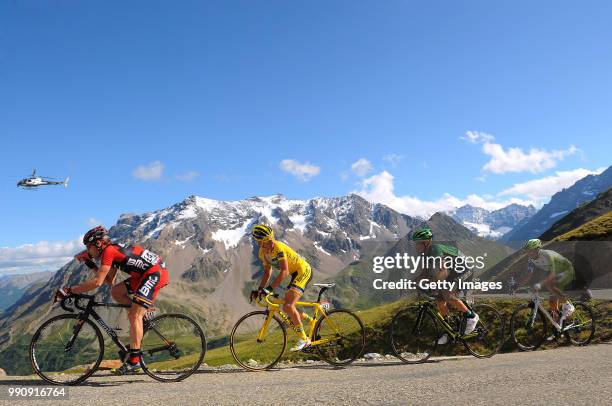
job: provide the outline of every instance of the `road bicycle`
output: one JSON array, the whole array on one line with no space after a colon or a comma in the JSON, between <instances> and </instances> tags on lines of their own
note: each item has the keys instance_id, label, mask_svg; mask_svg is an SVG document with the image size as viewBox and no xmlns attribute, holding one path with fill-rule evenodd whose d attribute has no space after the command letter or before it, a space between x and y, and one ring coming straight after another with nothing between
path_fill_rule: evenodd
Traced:
<instances>
[{"instance_id":1,"label":"road bicycle","mask_svg":"<svg viewBox=\"0 0 612 406\"><path fill-rule=\"evenodd\" d=\"M504 320L500 313L492 306L485 304L473 304L468 301L464 301L468 308L479 315L479 320L474 331L468 334L464 334L466 322L466 317L453 314L447 318L441 315L435 303L436 298L425 294L425 299L413 305L399 310L392 319L390 333L391 346L394 353L402 362L409 364L426 362L436 350L440 336L440 331L448 335L448 344L461 343L471 355L480 358L491 357L499 351L504 342Z\"/></svg>"},{"instance_id":2,"label":"road bicycle","mask_svg":"<svg viewBox=\"0 0 612 406\"><path fill-rule=\"evenodd\" d=\"M130 308L131 305L101 303L94 300L95 296L80 294L63 299L60 303L61 308L70 314L57 315L46 321L37 329L32 338L29 353L32 367L37 375L47 382L62 385L75 385L81 383L91 376L99 367L105 355L105 345L100 328L104 330L118 350L119 361L124 362L128 353L128 348L119 338L115 330L107 324L97 312L95 308ZM154 379L164 382L175 382L187 378L197 370L203 361L206 349L206 342L204 334L198 323L188 316L180 314L164 314L158 315L150 312L144 318L143 327L144 333L141 345L141 365L144 372ZM81 311L76 314L73 307ZM106 351L113 349L110 344Z\"/></svg>"},{"instance_id":3,"label":"road bicycle","mask_svg":"<svg viewBox=\"0 0 612 406\"><path fill-rule=\"evenodd\" d=\"M291 326L290 318L281 311L281 306L285 301L269 293L256 302L267 310L251 312L245 315L234 325L230 338L230 347L233 358L242 367L248 370L258 371L271 369L277 364L283 355L287 344L287 326ZM313 315L306 326L307 336L312 340L311 345L301 351L308 353L316 352L325 362L335 366L344 366L351 363L360 356L365 346L365 329L362 321L356 314L349 310L343 309L326 310L321 301L323 293L334 286L334 282L326 284L313 284L320 287L317 302L298 301L295 305L302 307L313 308Z\"/></svg>"},{"instance_id":4,"label":"road bicycle","mask_svg":"<svg viewBox=\"0 0 612 406\"><path fill-rule=\"evenodd\" d=\"M518 306L514 311L511 317L510 328L512 338L521 351L533 351L540 347L547 338L548 322L552 326L553 330L551 338L557 339L563 336L574 345L580 346L588 344L592 340L595 330L595 321L592 308L584 302L580 301L573 302L575 309L573 313L564 320L557 322L543 304L544 300L539 294L534 288L532 297L528 303Z\"/></svg>"}]
</instances>

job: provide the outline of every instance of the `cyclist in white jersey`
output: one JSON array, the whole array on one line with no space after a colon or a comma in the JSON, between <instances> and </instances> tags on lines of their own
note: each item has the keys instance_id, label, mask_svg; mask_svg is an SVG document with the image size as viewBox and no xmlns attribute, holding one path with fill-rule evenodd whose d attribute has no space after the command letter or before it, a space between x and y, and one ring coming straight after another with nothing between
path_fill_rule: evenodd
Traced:
<instances>
[{"instance_id":1,"label":"cyclist in white jersey","mask_svg":"<svg viewBox=\"0 0 612 406\"><path fill-rule=\"evenodd\" d=\"M574 311L574 306L568 301L564 291L574 279L575 273L572 263L566 258L554 251L546 249L542 249L542 242L538 239L530 239L523 246L527 253L528 259L527 275L522 279L521 284L525 284L528 280L532 278L535 271L540 270L546 272L546 277L534 285L534 289L539 290L544 286L551 294L549 298L550 310L556 322L559 322L559 301L565 302L562 308L562 312L561 317L566 318Z\"/></svg>"}]
</instances>

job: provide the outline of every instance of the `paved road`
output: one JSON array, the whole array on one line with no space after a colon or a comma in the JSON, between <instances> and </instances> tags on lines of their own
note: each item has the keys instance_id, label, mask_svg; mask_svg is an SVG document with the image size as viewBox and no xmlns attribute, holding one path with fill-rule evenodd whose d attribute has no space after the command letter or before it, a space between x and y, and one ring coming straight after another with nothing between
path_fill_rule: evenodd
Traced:
<instances>
[{"instance_id":1,"label":"paved road","mask_svg":"<svg viewBox=\"0 0 612 406\"><path fill-rule=\"evenodd\" d=\"M80 405L141 404L159 405L166 404L250 404L333 404L337 405L360 404L426 404L431 405L468 404L505 405L509 404L586 405L610 404L612 397L612 344L601 344L582 348L566 347L532 353L501 354L489 359L481 360L470 357L439 359L420 365L404 365L394 360L382 362L370 361L356 364L348 368L336 370L325 365L313 364L283 368L275 371L255 373L232 370L221 371L203 370L183 382L172 384L157 383L145 376L115 377L100 375L90 378L84 386L70 388L70 401ZM0 390L4 392L9 385L41 385L40 381L26 377L18 378L0 378ZM30 403L13 401L13 405Z\"/></svg>"}]
</instances>

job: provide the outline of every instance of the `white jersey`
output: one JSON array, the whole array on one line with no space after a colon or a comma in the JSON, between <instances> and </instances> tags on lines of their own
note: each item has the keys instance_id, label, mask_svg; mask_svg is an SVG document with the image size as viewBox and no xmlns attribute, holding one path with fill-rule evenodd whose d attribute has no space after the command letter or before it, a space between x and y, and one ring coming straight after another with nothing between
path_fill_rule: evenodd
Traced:
<instances>
[{"instance_id":1,"label":"white jersey","mask_svg":"<svg viewBox=\"0 0 612 406\"><path fill-rule=\"evenodd\" d=\"M548 273L553 272L556 274L564 272L567 270L573 270L572 263L566 258L554 251L550 250L540 249L538 253L538 257L534 259L529 259L528 266L529 272L533 272L535 268L542 270Z\"/></svg>"}]
</instances>

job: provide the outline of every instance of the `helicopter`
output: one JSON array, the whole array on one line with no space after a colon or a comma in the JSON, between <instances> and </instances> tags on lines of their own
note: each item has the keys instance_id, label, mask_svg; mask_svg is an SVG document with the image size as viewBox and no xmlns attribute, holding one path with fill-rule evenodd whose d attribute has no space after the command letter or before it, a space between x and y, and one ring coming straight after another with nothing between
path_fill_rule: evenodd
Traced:
<instances>
[{"instance_id":1,"label":"helicopter","mask_svg":"<svg viewBox=\"0 0 612 406\"><path fill-rule=\"evenodd\" d=\"M37 188L41 186L52 185L64 185L64 188L68 186L69 177L62 181L57 181L51 180L54 178L45 177L36 175L36 169L34 169L32 174L30 177L20 180L17 184L17 186L27 189L33 189Z\"/></svg>"}]
</instances>

